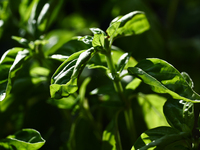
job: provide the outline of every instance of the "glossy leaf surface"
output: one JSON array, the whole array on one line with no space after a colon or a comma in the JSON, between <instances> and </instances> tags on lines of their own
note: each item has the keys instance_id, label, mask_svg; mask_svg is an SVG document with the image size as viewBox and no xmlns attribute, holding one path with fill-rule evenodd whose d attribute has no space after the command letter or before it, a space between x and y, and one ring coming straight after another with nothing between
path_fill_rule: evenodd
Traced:
<instances>
[{"instance_id":1,"label":"glossy leaf surface","mask_svg":"<svg viewBox=\"0 0 200 150\"><path fill-rule=\"evenodd\" d=\"M105 49L105 38L106 34L101 29L97 28L91 28L90 30L93 32L94 36L92 43L92 45L95 49L100 50Z\"/></svg>"},{"instance_id":2,"label":"glossy leaf surface","mask_svg":"<svg viewBox=\"0 0 200 150\"><path fill-rule=\"evenodd\" d=\"M60 99L60 98L69 96L69 94L76 92L76 91L78 88L77 83L78 77L82 71L86 64L89 59L91 58L94 51L92 48L87 50L75 53L68 58L57 70L53 76L51 82L50 90L51 94L51 97L56 99Z\"/></svg>"},{"instance_id":3,"label":"glossy leaf surface","mask_svg":"<svg viewBox=\"0 0 200 150\"><path fill-rule=\"evenodd\" d=\"M16 150L37 150L43 146L45 142L45 140L43 139L38 131L31 129L24 129L20 131L19 131L13 135L8 136L7 138L2 140L2 143L6 143L11 147ZM1 146L1 142L0 140L0 144Z\"/></svg>"},{"instance_id":4,"label":"glossy leaf surface","mask_svg":"<svg viewBox=\"0 0 200 150\"><path fill-rule=\"evenodd\" d=\"M0 104L0 109L3 111L9 106L12 100L10 101L9 99L8 101L6 100L13 87L13 83L15 76L16 78L17 73L20 69L24 63L24 62L29 54L29 51L25 49L22 51L18 51L19 49L14 49L18 52L14 61L10 67L9 65L10 69L9 67L9 73L8 80L3 82L3 87L6 89L1 89L1 98L0 96L1 100L0 102L1 106ZM7 81L7 85L5 84ZM8 53L9 55L9 52Z\"/></svg>"},{"instance_id":5,"label":"glossy leaf surface","mask_svg":"<svg viewBox=\"0 0 200 150\"><path fill-rule=\"evenodd\" d=\"M117 65L117 71L122 72L124 68L128 62L130 57L130 54L126 53L124 53L119 59Z\"/></svg>"},{"instance_id":6,"label":"glossy leaf surface","mask_svg":"<svg viewBox=\"0 0 200 150\"><path fill-rule=\"evenodd\" d=\"M129 73L136 76L144 81L144 82L152 87L152 90L158 93L167 93L171 95L174 99L182 99L186 101L191 101L195 103L196 103L200 102L200 97L191 87L185 79L177 69L176 69L170 64L165 61L160 59L153 58L151 59L147 59L140 62L134 67L132 67L128 68Z\"/></svg>"},{"instance_id":7,"label":"glossy leaf surface","mask_svg":"<svg viewBox=\"0 0 200 150\"><path fill-rule=\"evenodd\" d=\"M180 150L189 148L191 146L186 142L185 142L190 135L188 133L184 132L176 132L178 131L174 129L169 127L160 127L152 129L151 129L141 134L141 135L138 139L134 145L131 150L166 150L170 149L175 150ZM175 143L177 144L174 144Z\"/></svg>"},{"instance_id":8,"label":"glossy leaf surface","mask_svg":"<svg viewBox=\"0 0 200 150\"><path fill-rule=\"evenodd\" d=\"M132 12L123 16L120 16L114 19L110 24L110 25L106 31L109 36L113 39L118 37L129 36L131 35L143 33L145 31L149 29L149 24L147 19L144 13L139 11L136 11Z\"/></svg>"}]
</instances>

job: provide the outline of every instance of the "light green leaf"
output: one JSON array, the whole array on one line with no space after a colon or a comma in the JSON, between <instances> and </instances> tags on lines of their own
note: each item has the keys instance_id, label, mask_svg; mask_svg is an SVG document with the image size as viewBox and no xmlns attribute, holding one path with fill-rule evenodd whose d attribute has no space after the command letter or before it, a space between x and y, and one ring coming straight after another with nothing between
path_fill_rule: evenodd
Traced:
<instances>
[{"instance_id":1,"label":"light green leaf","mask_svg":"<svg viewBox=\"0 0 200 150\"><path fill-rule=\"evenodd\" d=\"M19 131L13 135L8 136L7 138L2 140L2 143L8 143L10 147L11 146L14 147L15 150L37 150L39 149L44 145L45 141L41 136L39 132L33 129L21 129L23 130ZM1 142L0 140L0 144L1 146Z\"/></svg>"},{"instance_id":2,"label":"light green leaf","mask_svg":"<svg viewBox=\"0 0 200 150\"><path fill-rule=\"evenodd\" d=\"M178 147L182 147L184 149L186 149L190 147L191 145L189 137L190 138L191 138L189 133L183 132L176 132L178 131L174 129L169 127L159 127L157 128L152 129L145 131L147 132L142 133L140 137L139 137L134 145L131 150L168 150L169 148L173 150L183 150Z\"/></svg>"},{"instance_id":3,"label":"light green leaf","mask_svg":"<svg viewBox=\"0 0 200 150\"><path fill-rule=\"evenodd\" d=\"M129 13L123 16L120 16L114 19L110 24L110 25L106 31L108 35L109 35L111 39L114 39L118 37L134 35L134 34L138 34L142 33L147 30L148 30L150 26L146 17L144 13L139 11L135 11L130 13Z\"/></svg>"},{"instance_id":4,"label":"light green leaf","mask_svg":"<svg viewBox=\"0 0 200 150\"><path fill-rule=\"evenodd\" d=\"M54 74L52 78L51 83L50 89L51 95L52 98L59 99L63 97L66 97L73 93L77 91L78 87L77 82L78 77L89 60L93 55L94 53L94 49L92 48L87 50L86 50L75 53L70 56L57 70Z\"/></svg>"},{"instance_id":5,"label":"light green leaf","mask_svg":"<svg viewBox=\"0 0 200 150\"><path fill-rule=\"evenodd\" d=\"M152 87L152 90L158 93L167 93L171 95L174 99L181 99L185 101L190 101L194 103L199 103L200 101L200 97L191 87L185 79L177 69L176 69L171 65L165 61L160 59L153 58L151 59L146 59L140 62L134 67L130 67L128 68L129 74L136 76L144 81L144 82Z\"/></svg>"},{"instance_id":6,"label":"light green leaf","mask_svg":"<svg viewBox=\"0 0 200 150\"><path fill-rule=\"evenodd\" d=\"M60 109L70 109L70 110L74 108L78 102L80 98L78 97L72 96L74 95L69 95L68 97L64 97L58 100L56 99L49 99L48 102L49 103L53 105L58 107Z\"/></svg>"},{"instance_id":7,"label":"light green leaf","mask_svg":"<svg viewBox=\"0 0 200 150\"><path fill-rule=\"evenodd\" d=\"M93 32L94 36L92 43L92 45L95 49L100 50L105 49L105 36L106 36L105 32L98 28L91 28L89 29Z\"/></svg>"},{"instance_id":8,"label":"light green leaf","mask_svg":"<svg viewBox=\"0 0 200 150\"><path fill-rule=\"evenodd\" d=\"M142 109L144 115L144 119L147 125L148 129L151 129L160 126L168 126L168 124L165 118L163 113L163 109L162 109L164 104L166 100L164 97L159 96L155 94L150 94L146 95L141 93L138 96L138 100L139 104Z\"/></svg>"},{"instance_id":9,"label":"light green leaf","mask_svg":"<svg viewBox=\"0 0 200 150\"><path fill-rule=\"evenodd\" d=\"M103 150L115 150L122 149L121 144L119 133L117 122L118 115L119 111L113 118L107 126L103 133L102 142L103 140L102 149Z\"/></svg>"},{"instance_id":10,"label":"light green leaf","mask_svg":"<svg viewBox=\"0 0 200 150\"><path fill-rule=\"evenodd\" d=\"M139 86L142 81L143 80L141 80L138 78L134 78L131 82L127 84L126 89L130 89L134 90Z\"/></svg>"}]
</instances>

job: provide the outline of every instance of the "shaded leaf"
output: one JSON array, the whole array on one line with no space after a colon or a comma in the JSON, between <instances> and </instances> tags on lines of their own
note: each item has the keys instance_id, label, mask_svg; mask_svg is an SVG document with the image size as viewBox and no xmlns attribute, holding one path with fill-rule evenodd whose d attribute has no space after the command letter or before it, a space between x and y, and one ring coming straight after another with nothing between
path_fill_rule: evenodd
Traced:
<instances>
[{"instance_id":1,"label":"shaded leaf","mask_svg":"<svg viewBox=\"0 0 200 150\"><path fill-rule=\"evenodd\" d=\"M49 32L45 37L44 39L48 41L48 43L43 46L42 49L46 56L48 56L54 54L63 54L60 52L61 53L56 52L66 43L71 40L71 39L74 35L73 33L68 31L62 30L56 30Z\"/></svg>"},{"instance_id":2,"label":"shaded leaf","mask_svg":"<svg viewBox=\"0 0 200 150\"><path fill-rule=\"evenodd\" d=\"M21 37L13 36L12 35L12 39L16 40L17 42L23 45L27 48L33 48L33 45L31 44L30 43L27 39Z\"/></svg>"},{"instance_id":3,"label":"shaded leaf","mask_svg":"<svg viewBox=\"0 0 200 150\"><path fill-rule=\"evenodd\" d=\"M194 124L194 107L192 102L186 102L181 100L177 101L175 101L172 99L168 99L165 104L163 108L164 109L164 113L167 120L170 125L180 131L187 132L192 132L192 131Z\"/></svg>"},{"instance_id":4,"label":"shaded leaf","mask_svg":"<svg viewBox=\"0 0 200 150\"><path fill-rule=\"evenodd\" d=\"M171 65L165 61L160 59L153 58L151 59L147 59L140 62L134 67L129 67L128 70L131 75L134 75L141 79L147 84L149 84L152 88L152 90L158 93L167 93L171 95L174 99L181 99L186 101L190 101L194 103L200 102L200 96L193 90L185 79L180 73L180 72Z\"/></svg>"}]
</instances>

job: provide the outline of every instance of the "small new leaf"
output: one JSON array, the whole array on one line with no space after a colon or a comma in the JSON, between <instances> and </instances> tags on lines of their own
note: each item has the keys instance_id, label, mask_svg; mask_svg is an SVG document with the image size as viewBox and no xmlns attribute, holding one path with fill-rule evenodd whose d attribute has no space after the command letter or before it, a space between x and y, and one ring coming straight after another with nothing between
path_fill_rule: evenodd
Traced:
<instances>
[{"instance_id":1,"label":"small new leaf","mask_svg":"<svg viewBox=\"0 0 200 150\"><path fill-rule=\"evenodd\" d=\"M98 28L91 28L89 29L93 32L94 36L92 43L92 45L95 49L100 50L105 49L105 39L106 35L105 32Z\"/></svg>"}]
</instances>

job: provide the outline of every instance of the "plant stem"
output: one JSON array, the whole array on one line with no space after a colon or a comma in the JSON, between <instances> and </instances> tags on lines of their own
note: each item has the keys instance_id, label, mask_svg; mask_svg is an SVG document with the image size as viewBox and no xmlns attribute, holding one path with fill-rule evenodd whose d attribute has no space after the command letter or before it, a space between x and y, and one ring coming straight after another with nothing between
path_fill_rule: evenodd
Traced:
<instances>
[{"instance_id":1,"label":"plant stem","mask_svg":"<svg viewBox=\"0 0 200 150\"><path fill-rule=\"evenodd\" d=\"M123 89L120 78L119 79L119 74L117 72L115 68L111 54L111 51L108 51L107 55L106 53L107 64L111 72L113 82L114 86L114 87L120 98L125 104L125 111L124 109L125 120L126 122L128 133L129 131L131 143L135 142L136 138L136 133L133 117L132 109L130 101L129 101L125 98Z\"/></svg>"}]
</instances>

